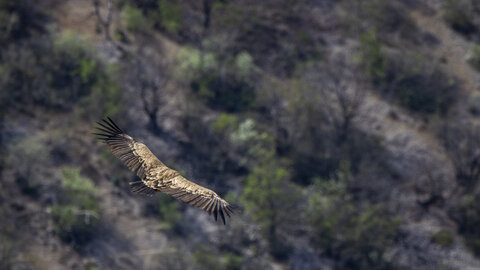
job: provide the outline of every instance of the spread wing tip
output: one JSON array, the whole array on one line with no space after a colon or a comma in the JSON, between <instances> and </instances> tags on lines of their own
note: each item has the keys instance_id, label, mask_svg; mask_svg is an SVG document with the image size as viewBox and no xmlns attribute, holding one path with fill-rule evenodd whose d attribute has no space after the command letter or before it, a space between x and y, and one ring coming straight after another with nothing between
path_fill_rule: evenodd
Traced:
<instances>
[{"instance_id":1,"label":"spread wing tip","mask_svg":"<svg viewBox=\"0 0 480 270\"><path fill-rule=\"evenodd\" d=\"M98 132L92 133L97 136L97 139L104 141L110 140L115 137L119 135L124 133L122 129L120 129L116 123L109 117L105 118L107 119L102 119L100 123L100 121L95 122L97 123L96 131Z\"/></svg>"},{"instance_id":2,"label":"spread wing tip","mask_svg":"<svg viewBox=\"0 0 480 270\"><path fill-rule=\"evenodd\" d=\"M224 225L226 225L226 220L227 218L231 218L231 216L233 213L233 209L231 205L227 202L224 200L220 198L216 198L210 206L209 206L206 211L210 214L208 215L213 214L215 221L218 221L218 217L220 217Z\"/></svg>"}]
</instances>

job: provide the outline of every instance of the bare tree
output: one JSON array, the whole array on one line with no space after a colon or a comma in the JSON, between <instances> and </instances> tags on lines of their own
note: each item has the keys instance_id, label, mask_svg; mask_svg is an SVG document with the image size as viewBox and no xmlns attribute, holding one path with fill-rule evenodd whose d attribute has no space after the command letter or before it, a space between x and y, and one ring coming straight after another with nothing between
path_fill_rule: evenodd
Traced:
<instances>
[{"instance_id":1,"label":"bare tree","mask_svg":"<svg viewBox=\"0 0 480 270\"><path fill-rule=\"evenodd\" d=\"M444 144L455 167L457 179L460 184L468 188L473 187L480 179L480 139L478 135L480 132L480 126L470 121L452 121L443 127L442 134Z\"/></svg>"},{"instance_id":2,"label":"bare tree","mask_svg":"<svg viewBox=\"0 0 480 270\"><path fill-rule=\"evenodd\" d=\"M315 70L316 76L313 80L314 85L319 85L320 97L320 102L326 117L335 129L337 145L341 145L347 141L353 119L359 114L359 110L365 99L365 92L362 86L360 79L356 77L354 72L348 69L346 64L341 58L333 61L326 69Z\"/></svg>"},{"instance_id":3,"label":"bare tree","mask_svg":"<svg viewBox=\"0 0 480 270\"><path fill-rule=\"evenodd\" d=\"M113 14L114 11L113 8L112 0L107 0L107 12L105 17L102 16L100 9L100 0L92 0L93 2L95 15L99 24L103 29L104 34L107 41L112 41L110 34L110 27L112 22Z\"/></svg>"},{"instance_id":4,"label":"bare tree","mask_svg":"<svg viewBox=\"0 0 480 270\"><path fill-rule=\"evenodd\" d=\"M155 62L143 53L139 53L132 62L129 68L127 82L130 87L139 93L143 110L148 117L149 120L148 125L149 130L155 134L160 135L162 131L158 124L158 114L161 107L164 102L164 92L170 80L170 74L167 68L167 63Z\"/></svg>"}]
</instances>

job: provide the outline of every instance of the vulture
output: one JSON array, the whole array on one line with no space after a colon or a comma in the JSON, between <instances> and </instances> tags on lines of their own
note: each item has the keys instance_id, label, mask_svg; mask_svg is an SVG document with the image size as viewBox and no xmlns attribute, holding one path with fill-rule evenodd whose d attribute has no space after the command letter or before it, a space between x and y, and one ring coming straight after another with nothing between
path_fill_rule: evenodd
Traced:
<instances>
[{"instance_id":1,"label":"vulture","mask_svg":"<svg viewBox=\"0 0 480 270\"><path fill-rule=\"evenodd\" d=\"M168 167L153 154L146 145L136 140L122 131L113 120L108 117L97 123L97 133L93 133L102 141L105 142L108 147L116 157L122 161L130 170L136 173L141 180L129 183L132 193L151 195L158 191L172 196L192 206L197 207L213 215L216 221L219 215L225 225L226 216L230 217L233 212L232 206L213 191L192 182L181 176L179 172Z\"/></svg>"}]
</instances>

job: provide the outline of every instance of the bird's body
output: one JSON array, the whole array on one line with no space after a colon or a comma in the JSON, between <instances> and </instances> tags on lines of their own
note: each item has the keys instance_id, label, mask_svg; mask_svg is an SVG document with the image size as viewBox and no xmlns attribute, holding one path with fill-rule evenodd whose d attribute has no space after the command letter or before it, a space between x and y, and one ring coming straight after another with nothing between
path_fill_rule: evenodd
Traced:
<instances>
[{"instance_id":1,"label":"bird's body","mask_svg":"<svg viewBox=\"0 0 480 270\"><path fill-rule=\"evenodd\" d=\"M132 137L126 134L109 118L105 120L97 128L101 133L95 133L101 140L105 142L115 156L125 163L126 166L140 177L141 181L131 182L130 185L132 191L136 193L141 193L150 195L156 192L166 193L191 205L202 209L210 214L213 214L216 221L219 214L225 224L225 215L230 216L232 212L232 207L224 200L213 191L187 180L176 171L168 167L159 160L149 149L146 145L133 139Z\"/></svg>"}]
</instances>

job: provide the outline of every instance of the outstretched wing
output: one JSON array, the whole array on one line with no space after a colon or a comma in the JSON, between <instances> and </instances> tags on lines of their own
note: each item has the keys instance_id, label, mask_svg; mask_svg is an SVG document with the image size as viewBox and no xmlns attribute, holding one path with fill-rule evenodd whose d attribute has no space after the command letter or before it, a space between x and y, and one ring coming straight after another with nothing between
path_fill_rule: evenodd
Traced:
<instances>
[{"instance_id":1,"label":"outstretched wing","mask_svg":"<svg viewBox=\"0 0 480 270\"><path fill-rule=\"evenodd\" d=\"M126 134L109 118L106 120L102 120L104 123L98 122L96 123L100 126L96 128L102 133L95 133L101 140L105 141L107 145L115 156L121 160L129 169L137 174L141 179L145 178L147 172L151 169L160 166L165 166L148 148L147 146L142 143L136 141L130 136Z\"/></svg>"},{"instance_id":2,"label":"outstretched wing","mask_svg":"<svg viewBox=\"0 0 480 270\"><path fill-rule=\"evenodd\" d=\"M179 175L170 180L166 188L162 188L161 191L183 201L192 206L200 208L210 214L211 213L216 221L219 215L225 225L226 216L230 217L233 212L232 206L213 191L192 182Z\"/></svg>"},{"instance_id":3,"label":"outstretched wing","mask_svg":"<svg viewBox=\"0 0 480 270\"><path fill-rule=\"evenodd\" d=\"M122 161L127 167L138 175L143 181L130 182L131 191L138 193L142 193L150 195L156 191L165 193L183 201L192 206L197 207L213 215L216 221L219 215L225 225L225 215L229 217L233 212L232 206L211 190L196 184L184 178L177 172L167 167L142 143L136 141L130 136L126 134L109 118L101 122L97 122L99 133L95 133L100 139L106 143L114 155ZM144 184L149 182L148 186Z\"/></svg>"}]
</instances>

